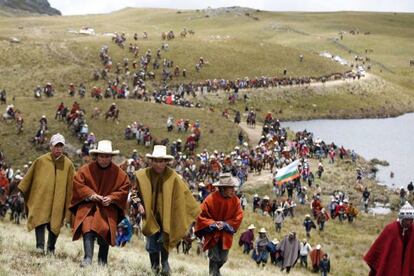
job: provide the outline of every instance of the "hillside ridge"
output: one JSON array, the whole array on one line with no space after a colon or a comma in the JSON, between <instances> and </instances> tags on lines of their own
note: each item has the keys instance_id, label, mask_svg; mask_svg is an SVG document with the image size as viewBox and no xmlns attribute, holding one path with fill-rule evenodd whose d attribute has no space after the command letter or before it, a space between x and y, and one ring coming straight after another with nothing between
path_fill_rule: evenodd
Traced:
<instances>
[{"instance_id":1,"label":"hillside ridge","mask_svg":"<svg viewBox=\"0 0 414 276\"><path fill-rule=\"evenodd\" d=\"M52 15L61 15L61 12L57 9L53 8L47 0L0 0L0 9L2 9L6 8L6 10L13 9L13 10L30 12L31 13L43 14Z\"/></svg>"}]
</instances>

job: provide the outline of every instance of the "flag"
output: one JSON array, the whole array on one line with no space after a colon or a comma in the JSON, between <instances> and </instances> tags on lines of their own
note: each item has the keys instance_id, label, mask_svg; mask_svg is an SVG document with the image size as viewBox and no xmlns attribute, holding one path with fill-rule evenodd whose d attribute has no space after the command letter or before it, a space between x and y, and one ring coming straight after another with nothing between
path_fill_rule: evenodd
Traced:
<instances>
[{"instance_id":1,"label":"flag","mask_svg":"<svg viewBox=\"0 0 414 276\"><path fill-rule=\"evenodd\" d=\"M290 181L299 177L300 176L298 168L299 160L297 160L284 167L277 172L276 177L277 184L280 185L286 182Z\"/></svg>"}]
</instances>

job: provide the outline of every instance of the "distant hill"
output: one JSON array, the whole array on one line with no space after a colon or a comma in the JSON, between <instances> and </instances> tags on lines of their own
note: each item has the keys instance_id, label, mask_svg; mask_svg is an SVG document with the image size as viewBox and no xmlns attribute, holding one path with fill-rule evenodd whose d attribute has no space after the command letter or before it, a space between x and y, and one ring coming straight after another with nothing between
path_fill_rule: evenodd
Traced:
<instances>
[{"instance_id":1,"label":"distant hill","mask_svg":"<svg viewBox=\"0 0 414 276\"><path fill-rule=\"evenodd\" d=\"M22 11L25 12L42 14L53 15L61 15L60 11L50 6L49 2L46 0L0 0L0 9L4 11L8 14L16 12L17 14L21 14Z\"/></svg>"}]
</instances>

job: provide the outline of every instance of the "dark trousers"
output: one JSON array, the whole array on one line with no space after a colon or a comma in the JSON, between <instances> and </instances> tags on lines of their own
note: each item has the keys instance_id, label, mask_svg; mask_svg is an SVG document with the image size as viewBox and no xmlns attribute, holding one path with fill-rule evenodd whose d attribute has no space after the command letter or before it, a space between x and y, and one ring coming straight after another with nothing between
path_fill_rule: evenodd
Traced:
<instances>
[{"instance_id":1,"label":"dark trousers","mask_svg":"<svg viewBox=\"0 0 414 276\"><path fill-rule=\"evenodd\" d=\"M53 233L50 228L50 224L42 224L44 225L37 226L35 229L36 244L36 248L41 250L44 251L45 241L45 228L47 228L48 232L47 248L47 252L49 252L53 254L55 250L55 246L57 239L58 236Z\"/></svg>"},{"instance_id":2,"label":"dark trousers","mask_svg":"<svg viewBox=\"0 0 414 276\"><path fill-rule=\"evenodd\" d=\"M96 239L97 239L99 247L98 256L98 264L102 265L106 265L107 263L109 249L109 245L105 239L104 239L95 232L91 231L84 234L83 233L84 254L84 259L85 261L92 262L94 247L94 243Z\"/></svg>"},{"instance_id":3,"label":"dark trousers","mask_svg":"<svg viewBox=\"0 0 414 276\"><path fill-rule=\"evenodd\" d=\"M250 250L251 252L251 248L250 244L246 243L244 243L243 246L243 254L245 254L249 255Z\"/></svg>"},{"instance_id":4,"label":"dark trousers","mask_svg":"<svg viewBox=\"0 0 414 276\"><path fill-rule=\"evenodd\" d=\"M162 269L161 274L164 275L170 275L170 268L168 260L169 256L169 252L164 248L163 236L161 232L157 232L157 233L147 238L146 249L149 254L151 264L151 268L157 275L160 271L160 258L161 260Z\"/></svg>"},{"instance_id":5,"label":"dark trousers","mask_svg":"<svg viewBox=\"0 0 414 276\"><path fill-rule=\"evenodd\" d=\"M307 267L308 263L307 262L307 255L300 255L300 262L301 266L303 266Z\"/></svg>"},{"instance_id":6,"label":"dark trousers","mask_svg":"<svg viewBox=\"0 0 414 276\"><path fill-rule=\"evenodd\" d=\"M220 269L226 262L228 258L228 250L223 250L222 247L222 243L220 242L213 247L208 250L209 266L209 275L214 276L221 276Z\"/></svg>"}]
</instances>

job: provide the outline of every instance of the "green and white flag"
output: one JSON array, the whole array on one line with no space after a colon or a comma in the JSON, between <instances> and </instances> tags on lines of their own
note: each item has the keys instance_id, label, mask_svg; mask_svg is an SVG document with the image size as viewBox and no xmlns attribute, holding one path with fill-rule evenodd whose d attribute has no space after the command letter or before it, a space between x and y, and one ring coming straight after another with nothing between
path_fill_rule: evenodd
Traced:
<instances>
[{"instance_id":1,"label":"green and white flag","mask_svg":"<svg viewBox=\"0 0 414 276\"><path fill-rule=\"evenodd\" d=\"M276 180L278 185L281 185L286 182L290 181L299 177L300 176L298 168L299 160L297 160L284 167L279 170L276 175Z\"/></svg>"}]
</instances>

